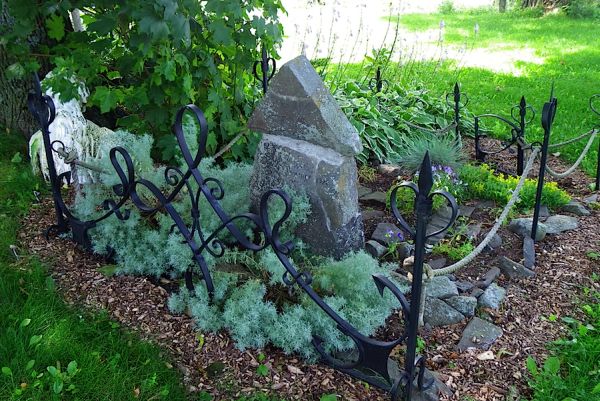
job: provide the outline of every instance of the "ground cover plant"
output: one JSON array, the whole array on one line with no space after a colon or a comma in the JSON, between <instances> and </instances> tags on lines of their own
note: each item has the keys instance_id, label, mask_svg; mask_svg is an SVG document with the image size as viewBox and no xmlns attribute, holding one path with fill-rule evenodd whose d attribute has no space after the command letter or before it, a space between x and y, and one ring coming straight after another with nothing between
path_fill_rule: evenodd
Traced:
<instances>
[{"instance_id":1,"label":"ground cover plant","mask_svg":"<svg viewBox=\"0 0 600 401\"><path fill-rule=\"evenodd\" d=\"M57 400L96 399L129 400L137 394L138 399L187 400L178 372L168 363L169 358L157 347L124 330L104 313L90 313L64 305L44 264L19 249L14 249L20 256L17 261L10 248L17 243L16 233L21 219L35 199L32 191L45 187L31 173L23 156L24 144L16 135L1 134L0 139L0 167L3 173L0 197L0 294L3 306L0 311L0 398L19 400Z\"/></svg>"}]
</instances>

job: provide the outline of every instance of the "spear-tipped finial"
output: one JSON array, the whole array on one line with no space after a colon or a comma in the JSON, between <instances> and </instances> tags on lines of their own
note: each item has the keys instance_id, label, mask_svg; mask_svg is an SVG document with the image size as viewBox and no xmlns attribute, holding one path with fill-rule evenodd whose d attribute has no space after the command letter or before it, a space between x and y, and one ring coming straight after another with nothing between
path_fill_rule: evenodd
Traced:
<instances>
[{"instance_id":1,"label":"spear-tipped finial","mask_svg":"<svg viewBox=\"0 0 600 401\"><path fill-rule=\"evenodd\" d=\"M419 175L418 186L419 190L419 194L427 198L433 186L432 167L428 150L425 154L421 167Z\"/></svg>"}]
</instances>

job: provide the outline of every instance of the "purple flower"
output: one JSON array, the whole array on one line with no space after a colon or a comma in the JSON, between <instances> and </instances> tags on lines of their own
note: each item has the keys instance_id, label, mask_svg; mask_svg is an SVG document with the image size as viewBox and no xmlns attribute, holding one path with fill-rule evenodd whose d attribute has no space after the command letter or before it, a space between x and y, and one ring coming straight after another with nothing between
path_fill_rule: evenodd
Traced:
<instances>
[{"instance_id":1,"label":"purple flower","mask_svg":"<svg viewBox=\"0 0 600 401\"><path fill-rule=\"evenodd\" d=\"M400 241L404 241L404 236L402 232L400 230L397 234L397 237Z\"/></svg>"}]
</instances>

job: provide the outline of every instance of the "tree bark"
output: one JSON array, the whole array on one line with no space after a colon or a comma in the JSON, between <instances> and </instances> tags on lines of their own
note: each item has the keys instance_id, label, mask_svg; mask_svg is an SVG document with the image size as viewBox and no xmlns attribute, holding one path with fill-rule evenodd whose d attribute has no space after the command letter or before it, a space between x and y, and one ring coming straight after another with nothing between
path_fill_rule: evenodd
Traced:
<instances>
[{"instance_id":1,"label":"tree bark","mask_svg":"<svg viewBox=\"0 0 600 401\"><path fill-rule=\"evenodd\" d=\"M506 10L507 1L505 0L499 0L499 12L504 13Z\"/></svg>"},{"instance_id":2,"label":"tree bark","mask_svg":"<svg viewBox=\"0 0 600 401\"><path fill-rule=\"evenodd\" d=\"M19 132L28 138L39 129L37 122L35 122L27 107L27 95L33 88L33 76L28 76L21 78L7 78L5 69L17 61L8 53L6 47L0 45L0 126L5 129L15 132ZM5 32L11 29L13 20L9 14L6 2L3 2L0 11L0 32ZM47 40L44 27L42 20L38 20L38 26L28 41L34 50L35 45ZM47 63L40 63L42 66L41 77L48 71L48 67Z\"/></svg>"}]
</instances>

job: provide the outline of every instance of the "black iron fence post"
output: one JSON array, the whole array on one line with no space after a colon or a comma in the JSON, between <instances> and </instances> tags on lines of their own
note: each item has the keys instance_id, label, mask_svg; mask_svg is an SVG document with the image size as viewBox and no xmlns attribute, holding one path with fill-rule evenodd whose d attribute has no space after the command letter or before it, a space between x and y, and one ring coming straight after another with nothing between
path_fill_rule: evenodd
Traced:
<instances>
[{"instance_id":1,"label":"black iron fence post","mask_svg":"<svg viewBox=\"0 0 600 401\"><path fill-rule=\"evenodd\" d=\"M30 112L38 122L42 133L45 155L47 162L49 178L53 197L57 223L50 228L60 233L69 231L69 225L61 206L61 189L62 179L57 176L54 160L49 128L55 118L55 108L52 99L48 96L43 94L38 75L34 73L34 80L35 84L34 91L28 94L28 107Z\"/></svg>"},{"instance_id":2,"label":"black iron fence post","mask_svg":"<svg viewBox=\"0 0 600 401\"><path fill-rule=\"evenodd\" d=\"M520 131L516 142L517 144L517 175L521 176L523 172L525 159L523 145L525 138L526 121L527 107L526 101L524 96L522 96L519 105L519 123Z\"/></svg>"},{"instance_id":3,"label":"black iron fence post","mask_svg":"<svg viewBox=\"0 0 600 401\"><path fill-rule=\"evenodd\" d=\"M264 45L261 48L261 60L255 61L253 67L253 72L254 76L257 80L261 82L263 94L265 94L268 88L268 84L271 79L276 71L276 62L274 58L268 56L267 51ZM259 65L261 69L259 74L258 70Z\"/></svg>"},{"instance_id":4,"label":"black iron fence post","mask_svg":"<svg viewBox=\"0 0 600 401\"><path fill-rule=\"evenodd\" d=\"M600 191L600 139L598 145L597 163L596 176L595 185L595 189L596 191ZM594 106L594 102L596 99L600 99L600 94L596 94L590 97L589 104L590 108L593 113L600 117L600 110L599 110ZM600 129L600 127L597 128Z\"/></svg>"},{"instance_id":5,"label":"black iron fence post","mask_svg":"<svg viewBox=\"0 0 600 401\"><path fill-rule=\"evenodd\" d=\"M411 182L404 182L391 192L390 202L392 213L404 231L408 233L415 242L415 250L412 274L411 298L408 322L406 345L406 353L404 370L406 374L406 385L405 400L410 401L415 379L417 380L417 389L422 390L428 387L433 383L423 383L425 370L425 357L417 357L416 353L418 333L420 305L422 292L426 240L447 230L454 222L458 214L458 206L453 196L444 191L437 191L431 192L433 185L432 167L428 151L423 160L419 174L418 186ZM453 211L449 221L445 227L435 232L427 234L427 228L432 212L433 198L436 194L445 197ZM416 225L414 230L410 227L397 208L397 191L402 187L410 188L415 194ZM420 370L416 372L417 366Z\"/></svg>"},{"instance_id":6,"label":"black iron fence post","mask_svg":"<svg viewBox=\"0 0 600 401\"><path fill-rule=\"evenodd\" d=\"M390 83L386 80L382 78L382 76L381 67L377 67L376 73L375 77L371 78L369 82L369 87L377 93L380 93L383 89L388 87Z\"/></svg>"},{"instance_id":7,"label":"black iron fence post","mask_svg":"<svg viewBox=\"0 0 600 401\"><path fill-rule=\"evenodd\" d=\"M552 125L556 111L557 105L557 99L551 95L550 101L545 103L542 110L541 122L544 130L544 137L541 150L540 166L539 171L534 214L532 224L531 238L534 242L536 239L537 229L539 221L541 204L542 193L544 184L545 174L548 152L549 142Z\"/></svg>"}]
</instances>

